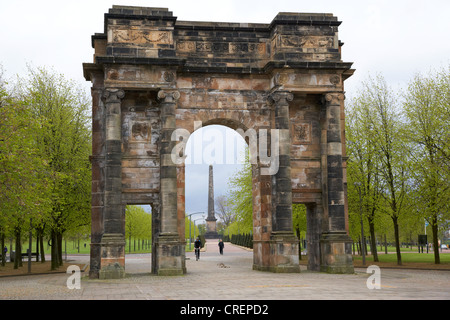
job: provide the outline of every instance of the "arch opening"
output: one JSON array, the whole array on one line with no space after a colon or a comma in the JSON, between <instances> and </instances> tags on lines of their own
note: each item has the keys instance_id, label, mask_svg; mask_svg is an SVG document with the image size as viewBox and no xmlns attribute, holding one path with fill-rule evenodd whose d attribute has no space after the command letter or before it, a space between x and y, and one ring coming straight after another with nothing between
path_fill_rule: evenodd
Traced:
<instances>
[{"instance_id":1,"label":"arch opening","mask_svg":"<svg viewBox=\"0 0 450 320\"><path fill-rule=\"evenodd\" d=\"M230 179L242 174L249 168L248 157L248 142L235 130L239 128L245 129L234 122L217 119L204 124L201 128L196 128L187 141L185 150L186 156L184 164L185 172L185 219L189 219L193 226L203 225L202 231L207 234L211 228L211 224L214 224L217 238L229 241L231 234L244 233L253 234L253 228L252 218L253 212L253 204L246 208L249 212L242 212L238 213L232 210L230 183ZM212 165L213 182L212 189L209 185L210 176L208 167ZM245 215L250 215L250 225L243 226L247 221L242 221ZM212 211L217 221L207 221ZM192 236L187 234L185 238L187 242L193 241ZM213 193L212 200L214 204L212 208L210 202L211 192ZM250 191L252 187L250 170ZM219 253L219 247L213 249ZM252 196L250 192L250 201Z\"/></svg>"}]
</instances>

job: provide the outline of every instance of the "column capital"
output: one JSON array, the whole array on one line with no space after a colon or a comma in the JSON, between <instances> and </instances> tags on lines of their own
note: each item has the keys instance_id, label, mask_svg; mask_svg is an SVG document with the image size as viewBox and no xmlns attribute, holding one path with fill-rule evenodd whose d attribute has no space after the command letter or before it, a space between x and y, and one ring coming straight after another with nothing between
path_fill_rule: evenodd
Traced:
<instances>
[{"instance_id":1,"label":"column capital","mask_svg":"<svg viewBox=\"0 0 450 320\"><path fill-rule=\"evenodd\" d=\"M180 97L180 93L178 90L174 89L163 89L165 90L160 90L157 95L158 99L159 100L163 102L176 102Z\"/></svg>"},{"instance_id":2,"label":"column capital","mask_svg":"<svg viewBox=\"0 0 450 320\"><path fill-rule=\"evenodd\" d=\"M330 93L325 93L323 96L323 101L325 105L340 105L341 101L344 101L345 99L345 94L342 92L328 92Z\"/></svg>"},{"instance_id":3,"label":"column capital","mask_svg":"<svg viewBox=\"0 0 450 320\"><path fill-rule=\"evenodd\" d=\"M124 90L116 88L105 88L102 93L102 98L107 102L120 102L121 99L124 98L125 94Z\"/></svg>"},{"instance_id":4,"label":"column capital","mask_svg":"<svg viewBox=\"0 0 450 320\"><path fill-rule=\"evenodd\" d=\"M287 105L288 103L289 102L293 100L293 93L292 93L288 91L276 91L274 92L269 94L268 101L269 103L277 105Z\"/></svg>"}]
</instances>

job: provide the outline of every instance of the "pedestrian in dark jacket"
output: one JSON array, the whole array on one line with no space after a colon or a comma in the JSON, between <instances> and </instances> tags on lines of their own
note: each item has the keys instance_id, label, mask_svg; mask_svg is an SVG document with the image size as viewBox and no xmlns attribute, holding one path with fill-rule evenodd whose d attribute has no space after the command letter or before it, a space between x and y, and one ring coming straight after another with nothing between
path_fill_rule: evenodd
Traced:
<instances>
[{"instance_id":1,"label":"pedestrian in dark jacket","mask_svg":"<svg viewBox=\"0 0 450 320\"><path fill-rule=\"evenodd\" d=\"M219 247L219 251L222 256L223 254L223 252L224 244L222 240L220 240L218 245Z\"/></svg>"},{"instance_id":2,"label":"pedestrian in dark jacket","mask_svg":"<svg viewBox=\"0 0 450 320\"><path fill-rule=\"evenodd\" d=\"M196 258L197 262L200 257L200 250L202 245L201 241L199 237L198 236L194 243L195 253Z\"/></svg>"}]
</instances>

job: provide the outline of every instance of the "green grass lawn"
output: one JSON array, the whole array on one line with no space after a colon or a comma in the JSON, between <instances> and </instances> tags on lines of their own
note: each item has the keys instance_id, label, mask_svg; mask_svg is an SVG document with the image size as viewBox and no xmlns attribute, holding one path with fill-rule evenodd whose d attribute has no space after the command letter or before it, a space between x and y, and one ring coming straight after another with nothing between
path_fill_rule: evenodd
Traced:
<instances>
[{"instance_id":1,"label":"green grass lawn","mask_svg":"<svg viewBox=\"0 0 450 320\"><path fill-rule=\"evenodd\" d=\"M63 242L62 247L63 257L67 251L67 255L78 254L90 254L90 241L80 240L79 245L79 250L77 241L71 241ZM130 247L129 242L127 239L125 250L126 254L131 253L151 253L151 245L146 249L142 249L142 245L139 251L138 249L137 241L135 247L133 240ZM51 247L44 243L44 250L46 254L50 254ZM22 246L22 252L26 254L28 247L28 243L24 243ZM189 242L186 245L186 252L193 251L194 246L192 242L191 250L189 250ZM32 248L33 254L36 250L36 245L37 244L33 243ZM10 250L9 245L7 245L9 251ZM13 246L13 251L15 250Z\"/></svg>"},{"instance_id":2,"label":"green grass lawn","mask_svg":"<svg viewBox=\"0 0 450 320\"><path fill-rule=\"evenodd\" d=\"M434 252L427 253L407 252L402 252L401 255L402 263L434 263ZM382 254L378 254L379 261L382 262L397 263L397 254ZM440 254L440 260L441 264L450 264L450 253ZM373 255L366 255L366 261L373 262ZM358 261L362 260L362 256L358 255L353 256L354 260L358 260Z\"/></svg>"}]
</instances>

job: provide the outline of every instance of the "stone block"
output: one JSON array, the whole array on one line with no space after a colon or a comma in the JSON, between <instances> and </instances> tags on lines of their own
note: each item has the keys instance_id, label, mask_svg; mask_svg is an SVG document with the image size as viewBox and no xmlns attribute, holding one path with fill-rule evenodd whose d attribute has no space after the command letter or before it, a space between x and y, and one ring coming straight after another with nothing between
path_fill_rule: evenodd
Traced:
<instances>
[{"instance_id":1,"label":"stone block","mask_svg":"<svg viewBox=\"0 0 450 320\"><path fill-rule=\"evenodd\" d=\"M175 276L182 275L186 273L185 259L185 246L184 242L181 242L179 236L175 234L173 235L168 235L162 234L157 237L154 248L156 261L155 260L156 267L154 271L157 274L163 276Z\"/></svg>"},{"instance_id":2,"label":"stone block","mask_svg":"<svg viewBox=\"0 0 450 320\"><path fill-rule=\"evenodd\" d=\"M352 239L348 236L346 232L337 232L331 233L323 233L320 239L321 259L320 271L330 273L342 273L349 274L354 273L354 270L352 256Z\"/></svg>"},{"instance_id":3,"label":"stone block","mask_svg":"<svg viewBox=\"0 0 450 320\"><path fill-rule=\"evenodd\" d=\"M270 251L270 265L267 270L276 273L300 273L298 250L298 240L292 233L288 232L273 232L271 236L271 240L269 241Z\"/></svg>"}]
</instances>

